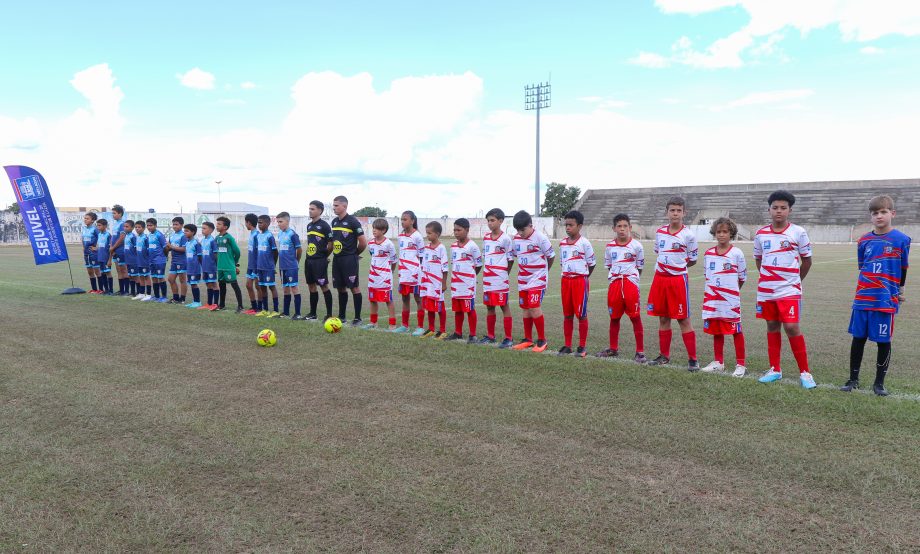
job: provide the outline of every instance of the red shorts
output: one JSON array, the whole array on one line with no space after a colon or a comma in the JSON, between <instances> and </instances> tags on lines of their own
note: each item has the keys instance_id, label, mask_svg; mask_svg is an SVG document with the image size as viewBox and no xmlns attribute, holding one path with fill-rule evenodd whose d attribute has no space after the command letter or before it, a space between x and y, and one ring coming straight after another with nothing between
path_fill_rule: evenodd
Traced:
<instances>
[{"instance_id":1,"label":"red shorts","mask_svg":"<svg viewBox=\"0 0 920 554\"><path fill-rule=\"evenodd\" d=\"M400 284L399 287L399 292L398 290L400 296L418 296L420 291L419 285L405 284Z\"/></svg>"},{"instance_id":2,"label":"red shorts","mask_svg":"<svg viewBox=\"0 0 920 554\"><path fill-rule=\"evenodd\" d=\"M435 298L431 297L422 297L422 303L423 309L428 312L440 312L444 310L444 302Z\"/></svg>"},{"instance_id":3,"label":"red shorts","mask_svg":"<svg viewBox=\"0 0 920 554\"><path fill-rule=\"evenodd\" d=\"M704 333L711 335L733 335L742 333L742 326L740 321L736 322L732 322L722 319L712 318L714 319L705 319L703 325Z\"/></svg>"},{"instance_id":4,"label":"red shorts","mask_svg":"<svg viewBox=\"0 0 920 554\"><path fill-rule=\"evenodd\" d=\"M376 303L390 303L392 300L392 289L379 289L369 288L369 302Z\"/></svg>"},{"instance_id":5,"label":"red shorts","mask_svg":"<svg viewBox=\"0 0 920 554\"><path fill-rule=\"evenodd\" d=\"M687 275L680 275L674 276L655 272L648 298L647 307L647 313L651 316L668 317L679 320L688 318L690 314L689 297L689 284Z\"/></svg>"},{"instance_id":6,"label":"red shorts","mask_svg":"<svg viewBox=\"0 0 920 554\"><path fill-rule=\"evenodd\" d=\"M501 292L487 291L483 293L484 305L493 307L506 306L508 303L509 292Z\"/></svg>"},{"instance_id":7,"label":"red shorts","mask_svg":"<svg viewBox=\"0 0 920 554\"><path fill-rule=\"evenodd\" d=\"M628 318L633 318L640 315L640 305L639 288L636 284L629 280L624 278L619 278L609 283L607 303L609 314L612 319L619 319L625 314Z\"/></svg>"},{"instance_id":8,"label":"red shorts","mask_svg":"<svg viewBox=\"0 0 920 554\"><path fill-rule=\"evenodd\" d=\"M540 308L542 304L542 300L546 289L531 289L529 290L519 291L519 304L522 309L533 309Z\"/></svg>"},{"instance_id":9,"label":"red shorts","mask_svg":"<svg viewBox=\"0 0 920 554\"><path fill-rule=\"evenodd\" d=\"M561 279L561 287L562 307L564 317L577 317L580 319L587 317L587 311L588 297L590 290L590 285L587 277L569 277Z\"/></svg>"},{"instance_id":10,"label":"red shorts","mask_svg":"<svg viewBox=\"0 0 920 554\"><path fill-rule=\"evenodd\" d=\"M475 299L460 299L452 298L452 311L456 313L467 313L471 312L475 310Z\"/></svg>"},{"instance_id":11,"label":"red shorts","mask_svg":"<svg viewBox=\"0 0 920 554\"><path fill-rule=\"evenodd\" d=\"M798 323L800 319L801 297L788 297L775 300L757 302L756 309L756 318L772 321L779 321L785 323Z\"/></svg>"}]
</instances>

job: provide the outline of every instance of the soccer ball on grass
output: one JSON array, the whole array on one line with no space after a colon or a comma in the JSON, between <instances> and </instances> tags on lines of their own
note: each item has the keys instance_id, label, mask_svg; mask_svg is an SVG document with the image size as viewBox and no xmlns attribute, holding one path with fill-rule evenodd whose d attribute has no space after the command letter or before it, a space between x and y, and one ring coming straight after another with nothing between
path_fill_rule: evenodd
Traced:
<instances>
[{"instance_id":1,"label":"soccer ball on grass","mask_svg":"<svg viewBox=\"0 0 920 554\"><path fill-rule=\"evenodd\" d=\"M324 326L325 331L329 333L337 333L341 330L343 325L341 320L336 317L331 317L325 321Z\"/></svg>"},{"instance_id":2,"label":"soccer ball on grass","mask_svg":"<svg viewBox=\"0 0 920 554\"><path fill-rule=\"evenodd\" d=\"M269 347L274 346L277 342L277 338L276 333L272 330L268 329L264 329L258 333L257 337L257 341L260 346L265 347Z\"/></svg>"}]
</instances>

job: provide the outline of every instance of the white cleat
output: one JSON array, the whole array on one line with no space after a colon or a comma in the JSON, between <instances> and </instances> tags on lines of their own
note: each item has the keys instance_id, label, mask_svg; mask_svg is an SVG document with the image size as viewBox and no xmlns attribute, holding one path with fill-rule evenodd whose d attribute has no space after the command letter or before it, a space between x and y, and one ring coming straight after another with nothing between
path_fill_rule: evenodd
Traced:
<instances>
[{"instance_id":1,"label":"white cleat","mask_svg":"<svg viewBox=\"0 0 920 554\"><path fill-rule=\"evenodd\" d=\"M733 373L732 374L733 377L744 377L746 373L746 367L743 365L738 364L740 365L736 365L736 367Z\"/></svg>"},{"instance_id":2,"label":"white cleat","mask_svg":"<svg viewBox=\"0 0 920 554\"><path fill-rule=\"evenodd\" d=\"M134 300L142 300L145 298L145 294L141 293L131 298Z\"/></svg>"},{"instance_id":3,"label":"white cleat","mask_svg":"<svg viewBox=\"0 0 920 554\"><path fill-rule=\"evenodd\" d=\"M701 369L701 371L709 373L723 371L724 369L724 364L720 363L717 361L713 361Z\"/></svg>"}]
</instances>

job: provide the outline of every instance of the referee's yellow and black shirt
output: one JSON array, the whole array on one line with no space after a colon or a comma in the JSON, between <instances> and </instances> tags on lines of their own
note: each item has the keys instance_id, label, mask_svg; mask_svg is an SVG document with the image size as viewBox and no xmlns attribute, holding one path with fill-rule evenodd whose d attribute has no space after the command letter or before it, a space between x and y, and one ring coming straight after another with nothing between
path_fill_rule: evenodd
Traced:
<instances>
[{"instance_id":1,"label":"referee's yellow and black shirt","mask_svg":"<svg viewBox=\"0 0 920 554\"><path fill-rule=\"evenodd\" d=\"M357 247L358 237L364 234L363 229L358 219L349 214L341 219L337 217L333 219L331 225L332 229L333 253L337 256L357 255Z\"/></svg>"},{"instance_id":2,"label":"referee's yellow and black shirt","mask_svg":"<svg viewBox=\"0 0 920 554\"><path fill-rule=\"evenodd\" d=\"M307 259L324 259L328 257L328 244L332 239L332 227L324 220L320 219L316 222L311 222L306 226L307 234L307 240L306 255Z\"/></svg>"}]
</instances>

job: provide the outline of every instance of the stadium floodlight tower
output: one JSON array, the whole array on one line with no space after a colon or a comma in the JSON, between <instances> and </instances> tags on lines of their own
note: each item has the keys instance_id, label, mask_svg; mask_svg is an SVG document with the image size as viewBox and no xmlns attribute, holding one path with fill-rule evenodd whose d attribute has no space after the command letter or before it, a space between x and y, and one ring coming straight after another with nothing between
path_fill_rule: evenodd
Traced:
<instances>
[{"instance_id":1,"label":"stadium floodlight tower","mask_svg":"<svg viewBox=\"0 0 920 554\"><path fill-rule=\"evenodd\" d=\"M530 85L525 85L525 110L536 110L536 134L535 187L535 201L534 216L540 215L540 114L541 110L551 107L551 86L549 82L545 83L541 82Z\"/></svg>"}]
</instances>

